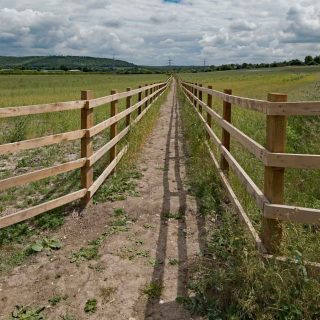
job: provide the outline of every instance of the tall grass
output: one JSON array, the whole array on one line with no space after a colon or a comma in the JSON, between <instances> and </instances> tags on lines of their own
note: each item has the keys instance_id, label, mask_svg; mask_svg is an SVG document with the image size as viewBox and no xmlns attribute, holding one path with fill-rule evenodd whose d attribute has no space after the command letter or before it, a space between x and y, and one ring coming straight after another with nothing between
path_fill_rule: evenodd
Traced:
<instances>
[{"instance_id":1,"label":"tall grass","mask_svg":"<svg viewBox=\"0 0 320 320\"><path fill-rule=\"evenodd\" d=\"M234 95L260 99L266 99L268 92L280 92L287 93L289 101L320 100L319 90L320 80L320 68L284 68L279 70L245 71L236 71L194 74L183 74L183 80L200 83L206 86L210 84L216 89L221 91L225 88L232 89ZM285 196L286 204L314 208L320 208L320 170L309 170L287 169L285 176ZM320 117L300 117L289 117L287 133L287 152L300 153L320 154ZM319 260L320 239L318 229L312 226L284 223L284 240L282 244L281 253L285 255L294 255L297 249L304 257L313 260ZM260 113L233 106L232 111L232 121L235 126L261 144L265 145L266 117ZM231 144L231 151L237 160L259 187L263 191L264 169L262 163L249 153L238 143L232 139ZM236 176L231 173L230 178L232 185L258 231L261 227L261 213ZM214 109L222 115L222 101L214 98ZM213 130L221 139L221 128L214 123Z\"/></svg>"}]
</instances>

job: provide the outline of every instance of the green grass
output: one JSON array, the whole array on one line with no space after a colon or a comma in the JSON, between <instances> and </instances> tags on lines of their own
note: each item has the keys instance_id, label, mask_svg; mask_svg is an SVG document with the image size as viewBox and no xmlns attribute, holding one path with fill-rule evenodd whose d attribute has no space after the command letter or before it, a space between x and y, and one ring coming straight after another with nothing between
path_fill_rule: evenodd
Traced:
<instances>
[{"instance_id":1,"label":"green grass","mask_svg":"<svg viewBox=\"0 0 320 320\"><path fill-rule=\"evenodd\" d=\"M268 92L277 92L288 93L288 101L305 101L320 100L320 67L303 67L301 68L287 68L253 71L235 71L193 74L184 74L182 79L193 82L200 83L206 86L210 84L216 89L221 91L226 88L232 89L234 95L266 100ZM287 169L285 175L285 204L313 208L320 208L320 170ZM320 117L307 117L296 116L288 118L287 143L287 152L294 153L301 153L320 154ZM285 255L293 255L296 250L300 251L304 257L313 260L318 260L319 255L320 241L317 229L311 226L285 223L284 240L280 252ZM265 137L266 121L265 116L260 113L241 108L233 105L232 114L232 121L234 125L259 143L265 145ZM238 143L232 139L231 146L232 153L256 184L263 190L264 170L262 163L249 153ZM230 178L233 187L258 231L261 229L261 213L236 176L231 173ZM214 109L222 115L222 102L214 98ZM221 128L214 124L213 128L216 134L221 138ZM204 95L204 101L208 98ZM215 154L218 155L216 151L214 147Z\"/></svg>"},{"instance_id":2,"label":"green grass","mask_svg":"<svg viewBox=\"0 0 320 320\"><path fill-rule=\"evenodd\" d=\"M70 256L70 262L73 263L77 262L78 263L84 261L95 260L99 258L99 253L98 246L96 245L90 245L92 246L84 247L83 247L78 251L73 252Z\"/></svg>"},{"instance_id":3,"label":"green grass","mask_svg":"<svg viewBox=\"0 0 320 320\"><path fill-rule=\"evenodd\" d=\"M85 313L90 314L92 314L96 312L97 310L97 300L95 299L89 299L86 303L84 309Z\"/></svg>"},{"instance_id":4,"label":"green grass","mask_svg":"<svg viewBox=\"0 0 320 320\"><path fill-rule=\"evenodd\" d=\"M18 265L25 263L32 255L34 251L30 248L34 244L34 240L44 233L55 230L59 227L63 225L66 213L65 208L59 208L32 219L27 222L14 225L4 229L0 229L0 273L5 272ZM36 242L41 240L39 238Z\"/></svg>"},{"instance_id":5,"label":"green grass","mask_svg":"<svg viewBox=\"0 0 320 320\"><path fill-rule=\"evenodd\" d=\"M44 307L40 308L36 308L21 306L16 306L14 311L12 313L10 320L45 320L45 318L42 313L42 312L45 308Z\"/></svg>"},{"instance_id":6,"label":"green grass","mask_svg":"<svg viewBox=\"0 0 320 320\"><path fill-rule=\"evenodd\" d=\"M52 298L48 299L48 302L53 306L57 305L58 304L62 301L64 301L68 299L68 295L62 295L64 296L58 295L54 296Z\"/></svg>"},{"instance_id":7,"label":"green grass","mask_svg":"<svg viewBox=\"0 0 320 320\"><path fill-rule=\"evenodd\" d=\"M180 212L167 212L169 213L165 213L164 218L170 220L182 220L184 219L184 215Z\"/></svg>"},{"instance_id":8,"label":"green grass","mask_svg":"<svg viewBox=\"0 0 320 320\"><path fill-rule=\"evenodd\" d=\"M319 299L320 285L319 276L306 269L304 258L308 251L314 252L314 245L303 227L295 226L299 236L304 236L303 244L307 245L307 250L301 251L291 248L290 254L299 261L296 265L289 263L278 263L272 260L267 262L262 260L244 226L235 212L224 200L227 198L204 142L206 133L195 112L186 102L180 92L179 98L182 106L182 116L183 130L188 155L187 168L188 181L192 194L196 197L200 214L206 217L207 247L203 256L198 258L193 264L190 271L189 289L194 293L187 297L180 297L176 300L185 306L193 314L200 314L206 319L284 319L318 319L320 315ZM249 206L253 203L245 196L245 192L233 181L233 185L246 208L252 218L256 217L257 225L259 219L255 208ZM232 77L230 73L215 73L211 77ZM234 77L259 77L256 73L243 75L234 73ZM245 156L238 149L236 155L238 159ZM286 70L283 74L274 74L279 78L286 75ZM250 173L254 175L254 169L249 167ZM194 82L191 75L186 77ZM210 225L208 221L217 221ZM209 75L203 75L203 80ZM264 81L262 75L260 81Z\"/></svg>"},{"instance_id":9,"label":"green grass","mask_svg":"<svg viewBox=\"0 0 320 320\"><path fill-rule=\"evenodd\" d=\"M160 298L164 287L161 283L160 281L149 282L144 288L142 292L150 298L153 299Z\"/></svg>"}]
</instances>

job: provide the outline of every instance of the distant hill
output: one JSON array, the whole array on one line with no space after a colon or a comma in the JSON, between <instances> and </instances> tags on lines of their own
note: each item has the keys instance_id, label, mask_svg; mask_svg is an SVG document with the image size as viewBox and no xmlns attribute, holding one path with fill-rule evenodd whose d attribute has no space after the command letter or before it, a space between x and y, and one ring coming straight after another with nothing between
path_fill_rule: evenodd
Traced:
<instances>
[{"instance_id":1,"label":"distant hill","mask_svg":"<svg viewBox=\"0 0 320 320\"><path fill-rule=\"evenodd\" d=\"M94 70L98 70L109 69L114 66L118 68L136 67L134 64L119 60L115 60L107 58L100 58L81 56L28 56L20 57L4 56L0 56L0 69L12 68L33 69L39 69L37 68L46 69L82 69L86 68Z\"/></svg>"}]
</instances>

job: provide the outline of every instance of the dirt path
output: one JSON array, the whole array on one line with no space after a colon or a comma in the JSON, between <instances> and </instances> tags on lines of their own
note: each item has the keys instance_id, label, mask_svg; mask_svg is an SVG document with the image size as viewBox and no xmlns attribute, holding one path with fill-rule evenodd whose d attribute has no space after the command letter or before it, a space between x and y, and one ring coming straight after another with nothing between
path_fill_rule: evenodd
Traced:
<instances>
[{"instance_id":1,"label":"dirt path","mask_svg":"<svg viewBox=\"0 0 320 320\"><path fill-rule=\"evenodd\" d=\"M196 200L187 193L185 183L186 179L185 156L180 124L179 110L175 96L175 83L173 83L168 99L161 108L159 119L148 142L144 147L138 167L143 174L139 184L140 197L131 197L123 201L97 205L87 210L83 217L70 217L57 235L63 240L63 248L49 257L44 253L38 254L30 264L16 268L9 276L0 278L0 319L7 319L15 305L48 306L44 312L48 319L159 319L193 319L175 300L177 296L188 296L187 282L190 264L203 245L202 230L203 222L197 214ZM88 242L98 238L108 229L108 223L116 208L122 208L127 214L128 226L120 228L100 244L98 259L70 264L70 254L84 246L88 246ZM89 315L84 312L84 307L88 299L96 299L98 303L96 312ZM155 284L152 293L159 293L159 287L164 286L160 297L152 298L143 292L149 283ZM48 300L54 296L66 296L65 299L50 307ZM67 313L75 318L66 318Z\"/></svg>"}]
</instances>

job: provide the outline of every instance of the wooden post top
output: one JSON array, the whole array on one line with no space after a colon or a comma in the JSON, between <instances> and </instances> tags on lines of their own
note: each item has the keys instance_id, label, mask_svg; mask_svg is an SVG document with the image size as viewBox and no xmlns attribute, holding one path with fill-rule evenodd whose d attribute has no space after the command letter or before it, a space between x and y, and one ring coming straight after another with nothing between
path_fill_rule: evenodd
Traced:
<instances>
[{"instance_id":1,"label":"wooden post top","mask_svg":"<svg viewBox=\"0 0 320 320\"><path fill-rule=\"evenodd\" d=\"M268 101L271 102L287 102L287 98L288 98L287 94L279 93L268 93Z\"/></svg>"},{"instance_id":2,"label":"wooden post top","mask_svg":"<svg viewBox=\"0 0 320 320\"><path fill-rule=\"evenodd\" d=\"M232 89L224 89L224 93L227 94L231 95L232 93Z\"/></svg>"},{"instance_id":3,"label":"wooden post top","mask_svg":"<svg viewBox=\"0 0 320 320\"><path fill-rule=\"evenodd\" d=\"M126 87L128 88L125 90L130 91L133 89L131 87Z\"/></svg>"},{"instance_id":4,"label":"wooden post top","mask_svg":"<svg viewBox=\"0 0 320 320\"><path fill-rule=\"evenodd\" d=\"M94 90L82 90L81 93L81 100L89 100L94 98L93 91Z\"/></svg>"},{"instance_id":5,"label":"wooden post top","mask_svg":"<svg viewBox=\"0 0 320 320\"><path fill-rule=\"evenodd\" d=\"M208 89L213 89L213 86L212 85L208 85Z\"/></svg>"},{"instance_id":6,"label":"wooden post top","mask_svg":"<svg viewBox=\"0 0 320 320\"><path fill-rule=\"evenodd\" d=\"M116 89L112 89L111 92L111 94L116 94L117 92L117 90Z\"/></svg>"}]
</instances>

